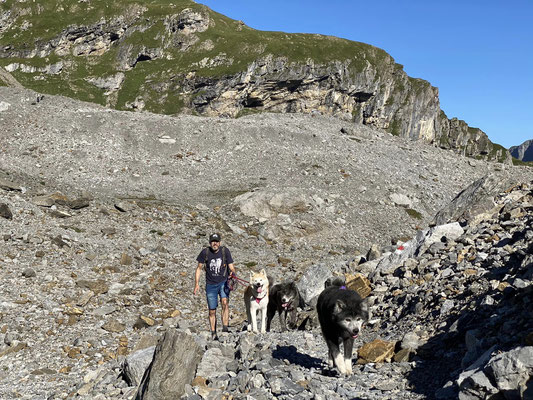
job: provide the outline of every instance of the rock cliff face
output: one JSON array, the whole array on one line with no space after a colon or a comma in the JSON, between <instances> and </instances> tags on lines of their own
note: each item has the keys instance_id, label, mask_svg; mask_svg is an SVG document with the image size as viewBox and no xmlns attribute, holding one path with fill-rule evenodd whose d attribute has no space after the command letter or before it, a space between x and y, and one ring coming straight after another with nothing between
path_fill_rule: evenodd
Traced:
<instances>
[{"instance_id":1,"label":"rock cliff face","mask_svg":"<svg viewBox=\"0 0 533 400\"><path fill-rule=\"evenodd\" d=\"M512 156L522 161L529 162L529 161L533 161L533 138L532 140L528 140L523 143L519 146L514 146L509 149L510 152Z\"/></svg>"},{"instance_id":2,"label":"rock cliff face","mask_svg":"<svg viewBox=\"0 0 533 400\"><path fill-rule=\"evenodd\" d=\"M448 119L440 109L438 90L426 81L409 77L386 51L365 44L326 36L255 31L239 21L229 19L189 0L181 0L168 5L118 2L110 5L95 0L80 3L51 1L38 5L5 1L2 6L0 40L0 64L25 86L42 92L65 95L102 104L119 109L140 110L169 114L184 113L235 117L254 112L322 113L387 131L394 135L427 142L469 156L510 163L511 157L506 149L492 143L482 131L456 119ZM55 16L59 14L67 14L59 20Z\"/></svg>"}]
</instances>

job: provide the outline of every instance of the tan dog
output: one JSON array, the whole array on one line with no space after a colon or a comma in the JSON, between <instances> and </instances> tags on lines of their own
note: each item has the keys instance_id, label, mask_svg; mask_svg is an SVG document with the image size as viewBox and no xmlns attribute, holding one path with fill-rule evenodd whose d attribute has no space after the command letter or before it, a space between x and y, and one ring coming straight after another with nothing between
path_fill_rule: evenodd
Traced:
<instances>
[{"instance_id":1,"label":"tan dog","mask_svg":"<svg viewBox=\"0 0 533 400\"><path fill-rule=\"evenodd\" d=\"M257 313L261 310L261 332L266 333L266 323L267 309L269 298L269 280L264 269L263 269L258 273L250 272L250 285L245 289L244 298L247 314L248 324L247 329L256 333L258 332L257 323Z\"/></svg>"}]
</instances>

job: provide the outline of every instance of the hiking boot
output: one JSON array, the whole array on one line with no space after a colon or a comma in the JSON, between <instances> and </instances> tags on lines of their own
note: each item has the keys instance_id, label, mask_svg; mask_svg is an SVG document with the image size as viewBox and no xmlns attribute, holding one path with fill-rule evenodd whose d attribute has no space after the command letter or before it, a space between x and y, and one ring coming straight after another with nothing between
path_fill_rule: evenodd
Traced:
<instances>
[{"instance_id":1,"label":"hiking boot","mask_svg":"<svg viewBox=\"0 0 533 400\"><path fill-rule=\"evenodd\" d=\"M222 332L230 333L228 332L230 332L228 326L223 326Z\"/></svg>"},{"instance_id":2,"label":"hiking boot","mask_svg":"<svg viewBox=\"0 0 533 400\"><path fill-rule=\"evenodd\" d=\"M219 339L216 331L212 331L211 334L211 339L215 341L218 341Z\"/></svg>"}]
</instances>

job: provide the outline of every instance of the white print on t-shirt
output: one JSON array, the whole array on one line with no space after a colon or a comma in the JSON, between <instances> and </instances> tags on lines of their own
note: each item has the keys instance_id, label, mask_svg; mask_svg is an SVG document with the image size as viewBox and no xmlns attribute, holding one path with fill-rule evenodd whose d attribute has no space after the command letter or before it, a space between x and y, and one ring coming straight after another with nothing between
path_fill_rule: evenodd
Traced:
<instances>
[{"instance_id":1,"label":"white print on t-shirt","mask_svg":"<svg viewBox=\"0 0 533 400\"><path fill-rule=\"evenodd\" d=\"M220 273L221 268L222 264L222 259L220 258L215 258L217 259L212 259L210 262L210 268L211 272L215 275L219 275Z\"/></svg>"}]
</instances>

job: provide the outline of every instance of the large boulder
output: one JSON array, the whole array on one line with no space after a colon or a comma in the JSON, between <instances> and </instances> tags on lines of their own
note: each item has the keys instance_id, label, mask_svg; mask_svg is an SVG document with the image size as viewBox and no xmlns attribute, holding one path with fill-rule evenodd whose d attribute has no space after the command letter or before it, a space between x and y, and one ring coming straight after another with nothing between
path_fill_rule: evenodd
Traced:
<instances>
[{"instance_id":1,"label":"large boulder","mask_svg":"<svg viewBox=\"0 0 533 400\"><path fill-rule=\"evenodd\" d=\"M129 384L131 386L138 386L141 382L145 372L149 366L153 359L154 354L155 350L155 345L150 347L146 348L129 355L125 360L123 366L123 374L125 379Z\"/></svg>"},{"instance_id":2,"label":"large boulder","mask_svg":"<svg viewBox=\"0 0 533 400\"><path fill-rule=\"evenodd\" d=\"M455 240L464 234L464 230L458 222L454 222L452 223L435 226L423 231L423 235L421 238L417 252L416 250L417 255L423 254L432 244L446 240Z\"/></svg>"},{"instance_id":3,"label":"large boulder","mask_svg":"<svg viewBox=\"0 0 533 400\"><path fill-rule=\"evenodd\" d=\"M520 399L520 393L524 391L529 380L533 379L533 346L522 346L497 355L490 360L487 366L487 372L493 380L501 393L504 393L506 398L510 398L510 395Z\"/></svg>"},{"instance_id":4,"label":"large boulder","mask_svg":"<svg viewBox=\"0 0 533 400\"><path fill-rule=\"evenodd\" d=\"M433 221L434 224L439 225L445 224L451 221L463 219L468 221L475 215L489 211L495 206L494 197L501 192L513 184L510 180L504 179L500 176L492 175L487 175L474 182L462 191L445 207L436 214Z\"/></svg>"},{"instance_id":5,"label":"large boulder","mask_svg":"<svg viewBox=\"0 0 533 400\"><path fill-rule=\"evenodd\" d=\"M368 271L370 279L374 282L382 275L390 275L409 258L423 254L432 244L442 241L444 237L447 240L456 240L465 232L458 222L453 223L441 225L418 231L415 237L397 247L394 252L386 253L373 262L377 263L373 271Z\"/></svg>"},{"instance_id":6,"label":"large boulder","mask_svg":"<svg viewBox=\"0 0 533 400\"><path fill-rule=\"evenodd\" d=\"M313 302L324 289L326 280L333 275L330 269L325 264L316 264L309 267L300 279L296 284L304 302L308 305L313 305Z\"/></svg>"},{"instance_id":7,"label":"large boulder","mask_svg":"<svg viewBox=\"0 0 533 400\"><path fill-rule=\"evenodd\" d=\"M309 207L309 200L300 192L302 191L295 188L288 188L283 191L263 190L251 191L238 196L233 201L239 206L242 213L247 216L259 219L270 219L275 217L280 214L290 215L291 214L305 212Z\"/></svg>"},{"instance_id":8,"label":"large boulder","mask_svg":"<svg viewBox=\"0 0 533 400\"><path fill-rule=\"evenodd\" d=\"M493 347L486 352L473 364L464 372L460 376L457 382L459 389L459 399L464 400L470 400L496 397L510 400L528 398L523 395L529 390L533 374L533 346L521 346L506 352L503 352L490 357L496 349Z\"/></svg>"},{"instance_id":9,"label":"large boulder","mask_svg":"<svg viewBox=\"0 0 533 400\"><path fill-rule=\"evenodd\" d=\"M226 373L226 365L234 359L224 355L222 349L214 347L209 349L205 352L199 365L197 371L197 375L207 379L211 379Z\"/></svg>"},{"instance_id":10,"label":"large boulder","mask_svg":"<svg viewBox=\"0 0 533 400\"><path fill-rule=\"evenodd\" d=\"M149 367L143 379L135 397L136 400L173 400L179 398L185 393L185 385L190 384L194 378L196 369L202 357L202 350L191 335L175 329L172 329L167 331L157 344L152 362Z\"/></svg>"}]
</instances>

